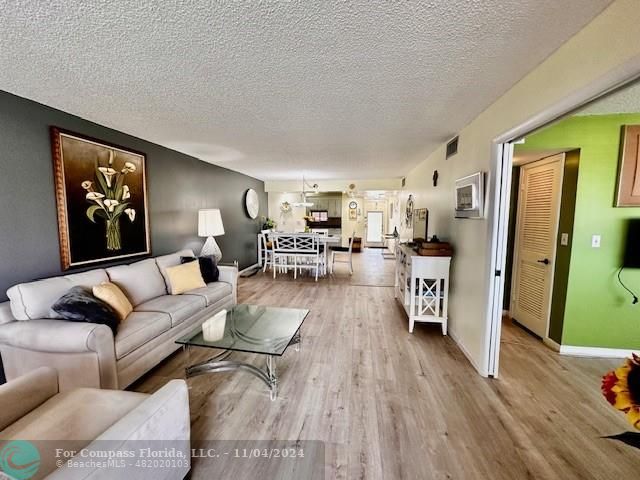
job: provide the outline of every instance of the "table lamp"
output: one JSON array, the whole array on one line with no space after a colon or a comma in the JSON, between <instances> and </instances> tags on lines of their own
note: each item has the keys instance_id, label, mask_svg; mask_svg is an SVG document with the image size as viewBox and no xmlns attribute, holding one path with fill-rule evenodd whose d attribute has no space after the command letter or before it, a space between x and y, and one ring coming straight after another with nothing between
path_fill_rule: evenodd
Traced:
<instances>
[{"instance_id":1,"label":"table lamp","mask_svg":"<svg viewBox=\"0 0 640 480\"><path fill-rule=\"evenodd\" d=\"M225 233L219 209L199 209L198 234L201 237L208 237L200 253L201 256L213 256L218 263L222 257L222 253L213 236L223 235Z\"/></svg>"}]
</instances>

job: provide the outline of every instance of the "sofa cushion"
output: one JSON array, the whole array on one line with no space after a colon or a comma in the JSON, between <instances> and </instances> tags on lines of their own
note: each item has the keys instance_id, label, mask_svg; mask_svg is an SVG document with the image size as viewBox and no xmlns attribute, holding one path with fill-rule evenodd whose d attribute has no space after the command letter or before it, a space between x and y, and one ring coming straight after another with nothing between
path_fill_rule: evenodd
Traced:
<instances>
[{"instance_id":1,"label":"sofa cushion","mask_svg":"<svg viewBox=\"0 0 640 480\"><path fill-rule=\"evenodd\" d=\"M171 317L167 314L155 311L147 312L143 312L133 311L121 325L115 338L115 349L116 359L120 359L146 343L150 341L171 328Z\"/></svg>"},{"instance_id":2,"label":"sofa cushion","mask_svg":"<svg viewBox=\"0 0 640 480\"><path fill-rule=\"evenodd\" d=\"M105 269L111 281L119 286L123 291L134 307L153 298L165 295L167 292L164 280L156 263L155 259L148 259L132 264L113 267Z\"/></svg>"},{"instance_id":3,"label":"sofa cushion","mask_svg":"<svg viewBox=\"0 0 640 480\"><path fill-rule=\"evenodd\" d=\"M159 312L169 315L171 319L171 326L174 327L195 314L202 310L206 307L206 300L200 296L187 295L166 295L146 302L136 307L136 312Z\"/></svg>"},{"instance_id":4,"label":"sofa cushion","mask_svg":"<svg viewBox=\"0 0 640 480\"><path fill-rule=\"evenodd\" d=\"M186 249L170 254L156 257L155 260L158 267L165 282L165 285L167 292L170 292L170 284L169 279L166 273L166 269L172 267L176 266L181 264L181 257L194 257L193 251L189 249Z\"/></svg>"},{"instance_id":5,"label":"sofa cushion","mask_svg":"<svg viewBox=\"0 0 640 480\"><path fill-rule=\"evenodd\" d=\"M232 285L225 282L219 281L217 282L209 283L206 287L188 291L185 295L199 296L205 299L207 306L212 305L227 296L232 294Z\"/></svg>"},{"instance_id":6,"label":"sofa cushion","mask_svg":"<svg viewBox=\"0 0 640 480\"><path fill-rule=\"evenodd\" d=\"M65 450L77 450L82 449L148 398L148 395L126 391L80 388L57 394L3 430L0 436L2 440L16 439L36 441L41 457L41 464L36 478L42 478L57 469L55 448L64 445Z\"/></svg>"},{"instance_id":7,"label":"sofa cushion","mask_svg":"<svg viewBox=\"0 0 640 480\"><path fill-rule=\"evenodd\" d=\"M89 271L60 277L56 277L15 285L7 291L13 315L17 320L25 320L47 318L51 317L51 307L58 299L74 286L90 287L109 280L104 269L98 269Z\"/></svg>"}]
</instances>

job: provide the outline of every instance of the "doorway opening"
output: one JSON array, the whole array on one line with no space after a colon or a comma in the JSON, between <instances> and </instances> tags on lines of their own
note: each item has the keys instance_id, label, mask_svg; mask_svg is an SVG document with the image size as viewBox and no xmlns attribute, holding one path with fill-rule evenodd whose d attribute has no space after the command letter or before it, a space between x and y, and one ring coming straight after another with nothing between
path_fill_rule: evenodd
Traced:
<instances>
[{"instance_id":1,"label":"doorway opening","mask_svg":"<svg viewBox=\"0 0 640 480\"><path fill-rule=\"evenodd\" d=\"M492 248L492 283L490 289L487 371L490 376L498 376L501 340L508 343L542 342L561 354L596 357L624 357L640 347L628 334L638 312L630 307L640 287L640 270L628 268L623 271L623 279L633 293L629 294L618 278L626 255L628 223L640 218L640 194L633 205L620 203L633 194L634 181L640 186L640 176L625 175L621 167L633 163L634 171L640 171L640 154L628 158L630 140L624 135L640 121L640 82L634 81L568 107L554 116L551 110L547 122L518 128L496 141L496 150L494 232ZM640 139L632 150L640 153ZM620 191L629 190L627 197Z\"/></svg>"},{"instance_id":2,"label":"doorway opening","mask_svg":"<svg viewBox=\"0 0 640 480\"><path fill-rule=\"evenodd\" d=\"M367 211L366 224L366 231L365 246L371 248L384 248L383 235L384 213L383 211L370 210Z\"/></svg>"},{"instance_id":3,"label":"doorway opening","mask_svg":"<svg viewBox=\"0 0 640 480\"><path fill-rule=\"evenodd\" d=\"M556 244L555 239L557 235L565 154L553 156L539 159L521 166L517 176L512 176L512 183L518 182L518 189L512 189L516 194L511 202L510 217L515 217L515 228L508 246L512 251L511 282L509 315L511 319L517 322L541 338L547 337L554 278L554 268L556 261Z\"/></svg>"},{"instance_id":4,"label":"doorway opening","mask_svg":"<svg viewBox=\"0 0 640 480\"><path fill-rule=\"evenodd\" d=\"M527 143L515 145L513 160L505 273L503 322L511 322L546 343L555 346L561 343L562 327L571 255L580 154L580 149L569 149L565 152L550 151L523 147Z\"/></svg>"}]
</instances>

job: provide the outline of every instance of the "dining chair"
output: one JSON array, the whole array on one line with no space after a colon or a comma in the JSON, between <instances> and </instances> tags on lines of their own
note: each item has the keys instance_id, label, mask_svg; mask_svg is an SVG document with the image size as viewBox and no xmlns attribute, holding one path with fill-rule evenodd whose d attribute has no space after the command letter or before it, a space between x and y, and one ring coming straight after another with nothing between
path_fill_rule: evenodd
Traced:
<instances>
[{"instance_id":1,"label":"dining chair","mask_svg":"<svg viewBox=\"0 0 640 480\"><path fill-rule=\"evenodd\" d=\"M262 230L259 236L260 237L262 256L263 254L263 272L267 272L266 271L270 263L272 268L274 267L273 250L273 243L270 237L271 230Z\"/></svg>"},{"instance_id":2,"label":"dining chair","mask_svg":"<svg viewBox=\"0 0 640 480\"><path fill-rule=\"evenodd\" d=\"M276 278L277 271L283 269L287 271L293 267L294 273L294 279L297 279L298 270L309 269L315 270L315 280L317 281L321 264L320 245L317 234L273 234L273 277Z\"/></svg>"},{"instance_id":3,"label":"dining chair","mask_svg":"<svg viewBox=\"0 0 640 480\"><path fill-rule=\"evenodd\" d=\"M331 246L331 273L333 273L335 263L347 263L349 266L350 275L354 274L353 273L352 255L353 251L353 244L355 236L355 230L349 240L349 247L335 246ZM337 258L337 254L340 255Z\"/></svg>"}]
</instances>

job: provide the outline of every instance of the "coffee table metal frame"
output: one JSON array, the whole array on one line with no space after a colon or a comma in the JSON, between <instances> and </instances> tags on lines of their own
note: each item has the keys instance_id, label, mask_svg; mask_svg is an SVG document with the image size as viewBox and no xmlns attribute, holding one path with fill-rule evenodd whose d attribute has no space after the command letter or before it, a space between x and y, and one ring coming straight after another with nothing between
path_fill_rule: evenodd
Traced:
<instances>
[{"instance_id":1,"label":"coffee table metal frame","mask_svg":"<svg viewBox=\"0 0 640 480\"><path fill-rule=\"evenodd\" d=\"M276 357L281 355L276 355L253 352L250 353L261 355L266 355L266 364L264 370L251 364L239 361L226 359L236 350L223 350L222 352L202 362L186 368L186 377L190 378L204 374L218 372L224 372L240 370L250 373L260 379L266 384L270 391L270 397L271 401L276 401L278 392L278 382L276 366ZM301 325L287 346L295 345L295 351L300 352L301 336ZM195 345L183 345L183 347L188 349Z\"/></svg>"}]
</instances>

